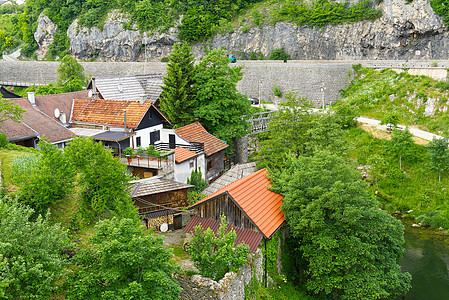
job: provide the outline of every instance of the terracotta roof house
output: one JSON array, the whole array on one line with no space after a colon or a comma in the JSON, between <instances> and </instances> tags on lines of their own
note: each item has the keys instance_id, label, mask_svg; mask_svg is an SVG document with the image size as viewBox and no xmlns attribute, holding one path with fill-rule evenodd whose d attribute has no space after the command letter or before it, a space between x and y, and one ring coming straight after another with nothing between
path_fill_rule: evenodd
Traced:
<instances>
[{"instance_id":1,"label":"terracotta roof house","mask_svg":"<svg viewBox=\"0 0 449 300\"><path fill-rule=\"evenodd\" d=\"M176 134L180 136L183 139L191 143L199 143L204 145L204 150L206 158L206 180L212 180L221 174L224 168L224 151L229 145L207 132L205 128L197 121L193 123L176 129L175 130Z\"/></svg>"},{"instance_id":2,"label":"terracotta roof house","mask_svg":"<svg viewBox=\"0 0 449 300\"><path fill-rule=\"evenodd\" d=\"M75 135L65 127L58 121L41 111L36 105L32 105L27 98L18 98L10 100L25 110L22 121L20 123L16 123L9 120L2 124L1 129L7 136L10 142L30 147L36 147L38 140L44 137L52 143L61 148L65 147L67 141L71 140Z\"/></svg>"},{"instance_id":3,"label":"terracotta roof house","mask_svg":"<svg viewBox=\"0 0 449 300\"><path fill-rule=\"evenodd\" d=\"M170 180L163 179L159 177L152 177L154 178L143 179L130 182L131 188L131 194L135 204L138 208L139 214L143 219L147 228L154 228L159 229L162 224L166 223L169 229L180 229L182 226L182 220L180 208L187 207L187 190L193 186Z\"/></svg>"},{"instance_id":4,"label":"terracotta roof house","mask_svg":"<svg viewBox=\"0 0 449 300\"><path fill-rule=\"evenodd\" d=\"M283 196L274 192L269 190L271 184L267 176L267 170L263 169L239 179L215 192L190 207L199 217L219 221L222 214L226 216L226 223L243 229L249 229L261 233L265 239L270 239L272 236L284 222L284 214L280 208L283 200Z\"/></svg>"},{"instance_id":5,"label":"terracotta roof house","mask_svg":"<svg viewBox=\"0 0 449 300\"><path fill-rule=\"evenodd\" d=\"M142 99L145 101L155 102L159 99L161 92L161 87L163 83L163 78L161 74L153 74L151 75L142 75L128 76L109 78L92 78L87 87L87 89L92 89L93 95L98 94L98 98L102 99L115 100L141 101Z\"/></svg>"},{"instance_id":6,"label":"terracotta roof house","mask_svg":"<svg viewBox=\"0 0 449 300\"><path fill-rule=\"evenodd\" d=\"M175 157L174 176L176 181L180 182L187 183L187 179L190 178L192 171L205 170L205 156L204 151L196 152L190 150L184 147L180 146L175 149ZM203 174L203 179L205 178L205 174Z\"/></svg>"}]
</instances>

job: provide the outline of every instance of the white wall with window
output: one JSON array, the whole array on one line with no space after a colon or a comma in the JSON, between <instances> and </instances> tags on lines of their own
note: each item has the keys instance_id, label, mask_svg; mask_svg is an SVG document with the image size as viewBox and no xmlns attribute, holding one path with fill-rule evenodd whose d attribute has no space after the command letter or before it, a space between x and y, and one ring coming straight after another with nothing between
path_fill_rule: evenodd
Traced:
<instances>
[{"instance_id":1,"label":"white wall with window","mask_svg":"<svg viewBox=\"0 0 449 300\"><path fill-rule=\"evenodd\" d=\"M205 181L206 177L206 161L204 153L203 153L193 158L189 159L188 159L178 164L176 162L174 172L175 181L181 182L183 183L187 183L187 179L190 178L191 172L194 170L201 170L202 174L202 177Z\"/></svg>"},{"instance_id":2,"label":"white wall with window","mask_svg":"<svg viewBox=\"0 0 449 300\"><path fill-rule=\"evenodd\" d=\"M138 130L135 131L136 135L133 136L133 140L134 148L138 148L140 146L144 148L148 147L151 143L155 144L154 143L159 141L160 140L159 136L160 136L159 132L163 129L163 124L159 124L154 126Z\"/></svg>"}]
</instances>

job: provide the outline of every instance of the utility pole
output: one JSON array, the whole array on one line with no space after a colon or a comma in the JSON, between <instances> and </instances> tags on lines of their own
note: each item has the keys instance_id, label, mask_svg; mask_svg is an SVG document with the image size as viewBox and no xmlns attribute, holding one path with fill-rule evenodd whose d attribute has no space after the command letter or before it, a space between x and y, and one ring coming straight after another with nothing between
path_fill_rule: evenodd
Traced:
<instances>
[{"instance_id":1,"label":"utility pole","mask_svg":"<svg viewBox=\"0 0 449 300\"><path fill-rule=\"evenodd\" d=\"M322 93L322 109L324 113L324 106L325 108L324 99L324 92L326 89L326 87L324 82L323 80L322 85L320 89Z\"/></svg>"}]
</instances>

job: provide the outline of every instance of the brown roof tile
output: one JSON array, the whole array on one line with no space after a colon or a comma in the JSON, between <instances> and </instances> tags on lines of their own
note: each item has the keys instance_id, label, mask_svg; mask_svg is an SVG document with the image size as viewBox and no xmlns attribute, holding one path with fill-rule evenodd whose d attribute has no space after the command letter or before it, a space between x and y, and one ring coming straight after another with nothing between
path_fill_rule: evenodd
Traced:
<instances>
[{"instance_id":1,"label":"brown roof tile","mask_svg":"<svg viewBox=\"0 0 449 300\"><path fill-rule=\"evenodd\" d=\"M179 164L180 163L184 161L194 157L198 155L198 154L194 152L182 147L179 147L175 149L175 162Z\"/></svg>"},{"instance_id":2,"label":"brown roof tile","mask_svg":"<svg viewBox=\"0 0 449 300\"><path fill-rule=\"evenodd\" d=\"M196 122L191 124L175 129L176 133L182 138L190 142L196 142L204 144L204 150L206 155L209 156L224 149L228 147L229 145L214 136L206 131L206 129L198 122Z\"/></svg>"},{"instance_id":3,"label":"brown roof tile","mask_svg":"<svg viewBox=\"0 0 449 300\"><path fill-rule=\"evenodd\" d=\"M44 137L53 143L70 139L77 136L70 131L55 120L54 120L36 108L32 107L26 98L18 98L16 99L11 99L14 103L26 110L21 123L17 123L9 121L5 122L2 126L2 130L6 133L8 139L16 139L22 136L27 136L38 133L39 137Z\"/></svg>"},{"instance_id":4,"label":"brown roof tile","mask_svg":"<svg viewBox=\"0 0 449 300\"><path fill-rule=\"evenodd\" d=\"M148 101L141 105L139 101L93 99L73 99L72 113L70 119L70 123L83 123L119 127L124 127L124 112L126 109L126 124L127 128L136 128L152 104Z\"/></svg>"},{"instance_id":5,"label":"brown roof tile","mask_svg":"<svg viewBox=\"0 0 449 300\"><path fill-rule=\"evenodd\" d=\"M255 252L263 238L263 235L260 233L252 230L239 228L239 227L228 225L227 228L227 232L234 229L236 233L236 239L234 245L235 246L241 243L247 244L250 248L250 252ZM210 219L205 219L197 216L193 216L189 222L183 230L184 232L189 233L193 233L196 226L201 225L203 232L210 228L217 234L221 222Z\"/></svg>"},{"instance_id":6,"label":"brown roof tile","mask_svg":"<svg viewBox=\"0 0 449 300\"><path fill-rule=\"evenodd\" d=\"M47 95L35 96L35 101L38 108L43 112L53 119L55 119L54 114L55 108L58 108L61 113L65 113L67 117L67 121L70 116L73 99L82 98L87 98L89 91L85 90L80 91L60 94Z\"/></svg>"},{"instance_id":7,"label":"brown roof tile","mask_svg":"<svg viewBox=\"0 0 449 300\"><path fill-rule=\"evenodd\" d=\"M282 202L283 196L270 190L271 184L267 176L267 170L263 169L244 177L215 192L193 205L192 208L208 201L213 201L214 198L227 192L237 204L246 214L266 237L270 238L275 231L281 226L284 221L284 214L280 209Z\"/></svg>"}]
</instances>

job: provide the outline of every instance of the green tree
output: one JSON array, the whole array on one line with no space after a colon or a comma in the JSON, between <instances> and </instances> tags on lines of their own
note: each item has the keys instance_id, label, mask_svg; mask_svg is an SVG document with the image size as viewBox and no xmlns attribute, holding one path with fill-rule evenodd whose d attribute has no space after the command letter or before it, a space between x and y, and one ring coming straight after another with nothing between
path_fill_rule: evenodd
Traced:
<instances>
[{"instance_id":1,"label":"green tree","mask_svg":"<svg viewBox=\"0 0 449 300\"><path fill-rule=\"evenodd\" d=\"M41 214L45 214L49 206L57 203L63 200L70 192L73 186L73 182L75 174L73 169L70 165L64 153L54 145L43 140L38 143L40 150L40 154L37 160L33 164L33 159L27 159L19 158L13 162L13 169L18 171L14 176L15 181L20 183L20 200L29 205L34 209L36 215Z\"/></svg>"},{"instance_id":2,"label":"green tree","mask_svg":"<svg viewBox=\"0 0 449 300\"><path fill-rule=\"evenodd\" d=\"M381 121L380 125L383 125L392 126L392 129L396 129L399 122L400 117L398 113L399 112L393 111L385 114ZM390 128L387 129L391 130Z\"/></svg>"},{"instance_id":3,"label":"green tree","mask_svg":"<svg viewBox=\"0 0 449 300\"><path fill-rule=\"evenodd\" d=\"M414 146L414 141L412 140L412 136L413 136L408 129L408 127L407 126L404 130L396 129L393 132L393 133L392 137L390 141L387 145L388 149L399 156L399 164L401 170L402 168L402 158L405 153L410 149L413 144Z\"/></svg>"},{"instance_id":4,"label":"green tree","mask_svg":"<svg viewBox=\"0 0 449 300\"><path fill-rule=\"evenodd\" d=\"M11 120L15 122L20 122L22 118L22 114L26 111L19 106L15 104L11 100L5 99L0 94L0 126L7 120Z\"/></svg>"},{"instance_id":5,"label":"green tree","mask_svg":"<svg viewBox=\"0 0 449 300\"><path fill-rule=\"evenodd\" d=\"M51 295L58 289L55 283L61 280L64 274L64 269L67 265L67 257L63 255L64 251L72 248L66 232L62 230L59 224L51 225L47 217L40 216L34 221L29 221L34 210L17 202L3 196L0 200L0 298L5 299L50 299Z\"/></svg>"},{"instance_id":6,"label":"green tree","mask_svg":"<svg viewBox=\"0 0 449 300\"><path fill-rule=\"evenodd\" d=\"M201 274L218 281L223 278L226 273L231 271L236 272L247 261L249 253L249 246L245 244L238 244L235 248L234 246L236 235L235 231L231 230L226 234L227 229L226 218L222 216L220 226L216 235L209 227L204 233L201 224L197 226L191 240L187 250L194 262L195 266L199 269Z\"/></svg>"},{"instance_id":7,"label":"green tree","mask_svg":"<svg viewBox=\"0 0 449 300\"><path fill-rule=\"evenodd\" d=\"M318 114L311 112L312 104L305 98L301 98L290 92L286 94L286 103L279 106L279 110L273 113L266 132L259 135L260 150L258 154L259 167L264 167L281 168L283 165L289 153L291 153L297 157L301 155L311 155L318 149L327 149L340 152L345 150L345 147L340 126L337 123L337 118L328 114Z\"/></svg>"},{"instance_id":8,"label":"green tree","mask_svg":"<svg viewBox=\"0 0 449 300\"><path fill-rule=\"evenodd\" d=\"M290 55L286 53L285 52L283 48L277 48L279 49L275 49L270 52L270 60L283 60L285 63L289 58L290 60Z\"/></svg>"},{"instance_id":9,"label":"green tree","mask_svg":"<svg viewBox=\"0 0 449 300\"><path fill-rule=\"evenodd\" d=\"M137 219L137 213L131 198L128 188L128 183L131 178L127 171L126 165L120 162L118 158L114 158L111 153L103 147L101 143L95 143L92 138L78 137L71 141L64 151L68 158L79 173L79 177L77 181L80 188L81 205L80 209L84 219L89 222L93 221L98 217L103 215L107 217L111 215L119 217L123 217Z\"/></svg>"},{"instance_id":10,"label":"green tree","mask_svg":"<svg viewBox=\"0 0 449 300\"><path fill-rule=\"evenodd\" d=\"M250 111L250 102L247 97L241 94L237 91L236 84L242 77L241 67L230 67L228 59L223 50L218 50L214 49L207 54L201 61L196 69L196 73L194 77L194 85L198 102L198 107L195 111L195 115L210 133L231 144L233 138L238 138L246 134L246 130L249 126L247 122L240 117L243 115L249 115Z\"/></svg>"},{"instance_id":11,"label":"green tree","mask_svg":"<svg viewBox=\"0 0 449 300\"><path fill-rule=\"evenodd\" d=\"M201 169L200 167L198 171L192 170L190 178L187 179L187 184L195 185L191 189L192 191L199 192L203 190L207 186L207 182L202 178L202 174Z\"/></svg>"},{"instance_id":12,"label":"green tree","mask_svg":"<svg viewBox=\"0 0 449 300\"><path fill-rule=\"evenodd\" d=\"M168 57L169 61L167 65L167 73L163 80L162 92L160 102L160 106L162 111L167 117L177 128L191 123L194 119L194 112L197 103L195 94L193 88L193 77L195 72L194 59L189 46L185 43L183 44L174 44L173 51Z\"/></svg>"},{"instance_id":13,"label":"green tree","mask_svg":"<svg viewBox=\"0 0 449 300\"><path fill-rule=\"evenodd\" d=\"M140 225L136 226L135 220L127 219L113 219L99 221L95 227L95 233L90 240L91 245L77 253L73 259L75 267L73 272L67 278L65 284L67 299L172 299L179 299L180 287L176 280L171 276L175 269L170 260L172 256L170 252L162 246L162 237L157 237L146 231Z\"/></svg>"},{"instance_id":14,"label":"green tree","mask_svg":"<svg viewBox=\"0 0 449 300\"><path fill-rule=\"evenodd\" d=\"M76 59L69 55L65 55L62 59L60 64L57 70L58 74L58 84L65 87L69 91L78 91L83 89L83 87L86 83L86 78L84 74L84 69L80 63L78 63Z\"/></svg>"},{"instance_id":15,"label":"green tree","mask_svg":"<svg viewBox=\"0 0 449 300\"><path fill-rule=\"evenodd\" d=\"M439 139L434 137L432 141L427 146L429 153L431 161L431 165L432 169L438 171L438 177L440 183L441 181L441 172L446 172L449 168L449 139L446 137Z\"/></svg>"},{"instance_id":16,"label":"green tree","mask_svg":"<svg viewBox=\"0 0 449 300\"><path fill-rule=\"evenodd\" d=\"M280 172L271 173L275 191L284 195L282 207L292 236L297 239L295 254L300 274L295 274L306 289L315 294L325 294L337 299L393 299L406 293L410 287L411 276L407 273L401 273L397 260L404 254L403 225L385 211L379 210L376 203L369 195L366 184L361 179L359 174L342 158L328 152L319 152L311 157L289 157L286 168Z\"/></svg>"},{"instance_id":17,"label":"green tree","mask_svg":"<svg viewBox=\"0 0 449 300\"><path fill-rule=\"evenodd\" d=\"M342 128L350 128L355 127L357 123L356 118L359 116L354 106L343 102L342 103L338 103L338 104L334 111L336 115L338 118L337 122L339 123Z\"/></svg>"}]
</instances>

